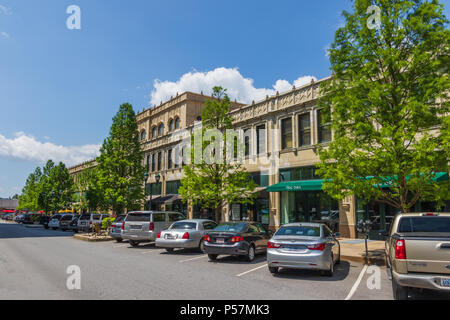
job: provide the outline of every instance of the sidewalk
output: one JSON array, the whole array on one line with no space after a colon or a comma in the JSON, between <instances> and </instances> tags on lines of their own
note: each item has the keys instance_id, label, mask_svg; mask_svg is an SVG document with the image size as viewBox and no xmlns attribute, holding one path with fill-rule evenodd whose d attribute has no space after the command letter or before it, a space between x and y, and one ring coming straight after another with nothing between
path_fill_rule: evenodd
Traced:
<instances>
[{"instance_id":1,"label":"sidewalk","mask_svg":"<svg viewBox=\"0 0 450 320\"><path fill-rule=\"evenodd\" d=\"M385 256L384 252L385 248L385 244L384 241L376 241L368 240L368 248L369 254L366 260L365 243L364 239L347 239L343 238L339 240L341 245L341 260L353 261L363 263L367 262L370 264L382 265L381 266L385 265Z\"/></svg>"}]
</instances>

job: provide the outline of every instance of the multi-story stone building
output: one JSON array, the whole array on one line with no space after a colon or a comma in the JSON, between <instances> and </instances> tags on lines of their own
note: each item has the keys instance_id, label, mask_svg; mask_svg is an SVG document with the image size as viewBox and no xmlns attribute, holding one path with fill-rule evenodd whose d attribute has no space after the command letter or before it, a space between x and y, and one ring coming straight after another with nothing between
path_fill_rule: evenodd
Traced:
<instances>
[{"instance_id":1,"label":"multi-story stone building","mask_svg":"<svg viewBox=\"0 0 450 320\"><path fill-rule=\"evenodd\" d=\"M228 204L222 214L222 220L255 220L267 225L272 229L278 228L281 224L299 221L321 221L329 223L335 230L339 230L344 237L357 237L355 225L358 219L372 219L376 224L373 237L376 237L377 229L386 229L395 213L395 209L374 201L369 204L364 204L353 196L347 198L339 202L332 199L322 191L322 180L315 174L315 165L319 160L317 151L319 146L325 146L332 140L332 133L328 124L321 121L321 111L317 104L320 83L328 78L282 93L245 105L233 101L230 112L234 128L238 130L245 148L243 165L258 185L258 195L254 205ZM184 213L190 218L207 218L214 219L214 209L206 210L183 203L177 192L183 175L183 163L175 158L183 155L183 139L190 135L196 126L201 124L201 111L206 100L211 98L200 94L186 92L173 98L157 107L145 110L137 115L139 130L149 176L146 186L148 194L147 208L179 211ZM74 175L88 165L95 165L94 161L71 168L70 172ZM425 208L433 204L421 203Z\"/></svg>"}]
</instances>

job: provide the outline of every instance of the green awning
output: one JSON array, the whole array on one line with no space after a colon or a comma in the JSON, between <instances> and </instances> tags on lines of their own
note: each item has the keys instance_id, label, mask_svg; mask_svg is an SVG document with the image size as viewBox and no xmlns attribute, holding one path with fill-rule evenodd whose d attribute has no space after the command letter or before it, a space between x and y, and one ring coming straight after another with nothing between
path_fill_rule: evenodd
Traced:
<instances>
[{"instance_id":1,"label":"green awning","mask_svg":"<svg viewBox=\"0 0 450 320\"><path fill-rule=\"evenodd\" d=\"M291 181L283 182L267 187L267 192L297 191L318 191L322 189L323 180L302 180L300 181ZM440 182L449 180L449 174L446 172L439 172L431 179L436 182ZM390 184L389 182L393 180L393 177L388 177L384 179L386 183L381 185L382 188L389 188ZM365 177L369 180L375 177ZM374 187L378 187L378 185L374 185Z\"/></svg>"},{"instance_id":2,"label":"green awning","mask_svg":"<svg viewBox=\"0 0 450 320\"><path fill-rule=\"evenodd\" d=\"M437 172L431 180L435 182L441 182L449 180L449 176L448 172ZM397 176L391 176L393 177L388 177L381 179L385 181L386 182L380 185L374 183L373 187L378 188L376 187L387 188L391 187L392 181L397 179ZM375 177L366 177L367 180L373 179ZM410 176L406 176L406 181L410 180Z\"/></svg>"},{"instance_id":3,"label":"green awning","mask_svg":"<svg viewBox=\"0 0 450 320\"><path fill-rule=\"evenodd\" d=\"M322 190L322 188L323 180L303 180L301 181L291 181L283 182L267 187L267 191L269 192L292 191L315 191Z\"/></svg>"}]
</instances>

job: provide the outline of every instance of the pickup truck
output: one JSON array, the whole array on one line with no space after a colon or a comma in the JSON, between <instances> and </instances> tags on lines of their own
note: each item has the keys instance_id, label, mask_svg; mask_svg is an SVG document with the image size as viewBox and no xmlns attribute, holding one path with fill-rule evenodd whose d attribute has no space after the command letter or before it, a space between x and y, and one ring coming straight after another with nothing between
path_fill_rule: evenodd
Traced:
<instances>
[{"instance_id":1,"label":"pickup truck","mask_svg":"<svg viewBox=\"0 0 450 320\"><path fill-rule=\"evenodd\" d=\"M450 213L405 213L403 214L398 214L391 225L391 230L385 235L387 236L385 244L386 262L388 273L392 281L394 299L399 300L406 300L409 296L409 288L418 288L445 291L450 293Z\"/></svg>"}]
</instances>

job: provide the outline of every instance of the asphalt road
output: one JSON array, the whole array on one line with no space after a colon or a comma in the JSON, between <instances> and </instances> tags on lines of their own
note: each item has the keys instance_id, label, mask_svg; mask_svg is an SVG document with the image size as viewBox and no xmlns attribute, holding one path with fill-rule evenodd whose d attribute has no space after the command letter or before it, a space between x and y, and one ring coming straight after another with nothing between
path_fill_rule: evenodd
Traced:
<instances>
[{"instance_id":1,"label":"asphalt road","mask_svg":"<svg viewBox=\"0 0 450 320\"><path fill-rule=\"evenodd\" d=\"M265 264L265 256L258 256L252 264L233 257L220 258L215 262L209 262L207 256L196 252L181 250L171 254L150 244L133 248L127 243L106 242L91 243L73 239L72 233L34 228L27 228L21 225L0 223L0 299L202 299L237 300L244 299L271 300L280 299L297 300L320 299L392 299L391 285L384 269L372 271L357 263L343 261L336 268L334 278L325 277L316 272L292 270L282 270L276 277L270 274ZM81 289L69 290L66 284L68 277L67 268L74 265L79 266L81 273ZM442 296L418 292L414 298L442 298ZM367 283L376 274L380 275L371 290Z\"/></svg>"}]
</instances>

